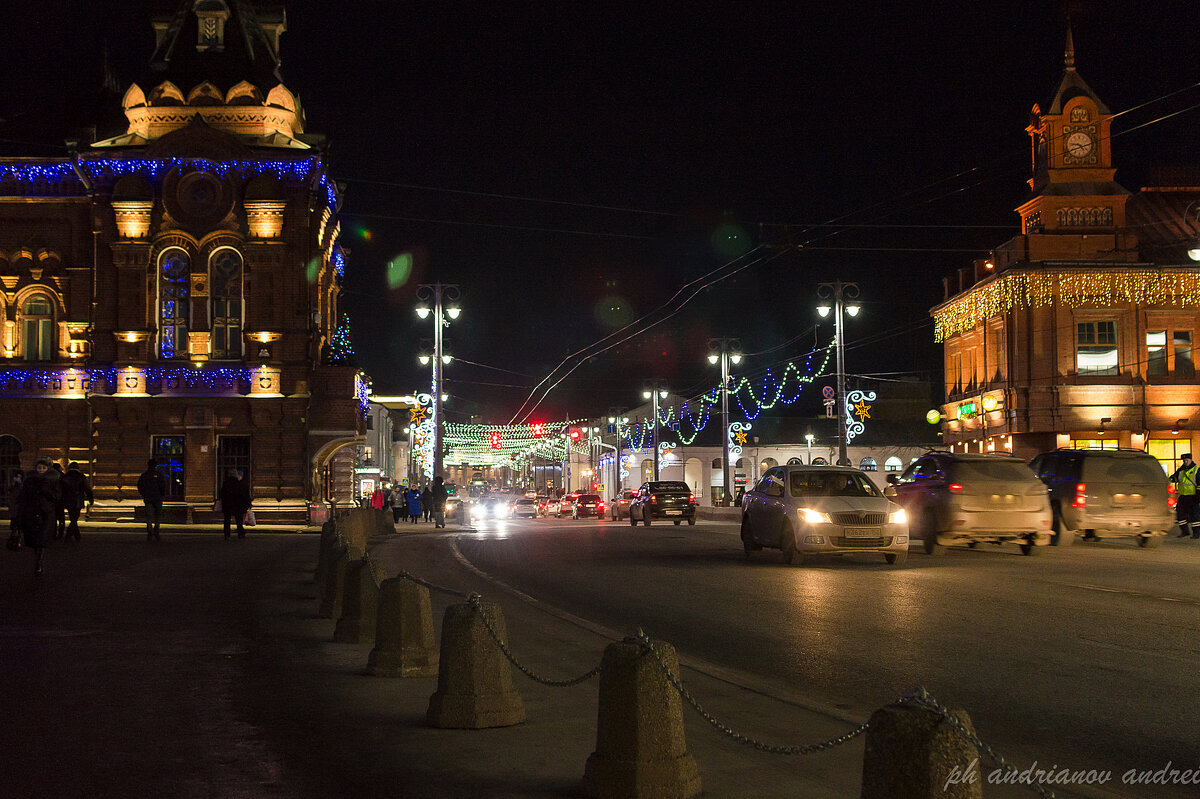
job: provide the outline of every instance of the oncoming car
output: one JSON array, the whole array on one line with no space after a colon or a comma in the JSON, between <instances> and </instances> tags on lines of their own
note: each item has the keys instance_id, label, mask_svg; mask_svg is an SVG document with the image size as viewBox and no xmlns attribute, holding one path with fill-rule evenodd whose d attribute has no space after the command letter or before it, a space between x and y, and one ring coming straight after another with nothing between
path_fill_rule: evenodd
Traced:
<instances>
[{"instance_id":1,"label":"oncoming car","mask_svg":"<svg viewBox=\"0 0 1200 799\"><path fill-rule=\"evenodd\" d=\"M810 556L867 553L883 554L888 564L901 565L907 560L909 533L905 510L889 501L864 473L854 468L792 465L771 468L744 497L742 505L741 537L746 556L764 547L780 548L785 562L798 565Z\"/></svg>"}]
</instances>

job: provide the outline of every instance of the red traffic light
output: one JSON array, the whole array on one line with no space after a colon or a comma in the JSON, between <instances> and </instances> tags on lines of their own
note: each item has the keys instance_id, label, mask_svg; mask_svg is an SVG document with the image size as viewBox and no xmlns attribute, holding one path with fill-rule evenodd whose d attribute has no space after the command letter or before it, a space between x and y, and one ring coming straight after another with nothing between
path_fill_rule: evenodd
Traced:
<instances>
[{"instance_id":1,"label":"red traffic light","mask_svg":"<svg viewBox=\"0 0 1200 799\"><path fill-rule=\"evenodd\" d=\"M489 436L490 445L494 449L501 449L501 437L499 432L492 432Z\"/></svg>"},{"instance_id":2,"label":"red traffic light","mask_svg":"<svg viewBox=\"0 0 1200 799\"><path fill-rule=\"evenodd\" d=\"M577 429L570 429L570 437L572 441L576 441L580 440L581 435L581 431Z\"/></svg>"},{"instance_id":3,"label":"red traffic light","mask_svg":"<svg viewBox=\"0 0 1200 799\"><path fill-rule=\"evenodd\" d=\"M538 438L542 437L545 432L545 427L544 423L532 423L530 426L532 436Z\"/></svg>"}]
</instances>

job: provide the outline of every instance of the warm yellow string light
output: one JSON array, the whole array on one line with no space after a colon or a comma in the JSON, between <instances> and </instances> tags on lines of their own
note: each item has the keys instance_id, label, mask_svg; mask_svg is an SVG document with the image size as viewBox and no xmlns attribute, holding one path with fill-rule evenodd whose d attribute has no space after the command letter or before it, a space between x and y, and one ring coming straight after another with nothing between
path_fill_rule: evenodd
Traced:
<instances>
[{"instance_id":1,"label":"warm yellow string light","mask_svg":"<svg viewBox=\"0 0 1200 799\"><path fill-rule=\"evenodd\" d=\"M1148 270L1109 270L1101 271L1014 272L1000 276L987 284L972 290L933 313L935 321L935 341L941 342L950 337L974 328L986 319L1004 314L1016 307L1040 307L1049 305L1056 301L1069 308L1091 305L1109 307L1124 304L1193 307L1200 305L1200 272L1167 272Z\"/></svg>"}]
</instances>

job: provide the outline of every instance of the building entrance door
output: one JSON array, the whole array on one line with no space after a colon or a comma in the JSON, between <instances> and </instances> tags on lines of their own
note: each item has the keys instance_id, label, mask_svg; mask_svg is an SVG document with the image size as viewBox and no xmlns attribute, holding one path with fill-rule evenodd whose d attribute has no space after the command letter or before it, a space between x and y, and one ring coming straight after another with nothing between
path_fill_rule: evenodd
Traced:
<instances>
[{"instance_id":1,"label":"building entrance door","mask_svg":"<svg viewBox=\"0 0 1200 799\"><path fill-rule=\"evenodd\" d=\"M183 501L185 497L185 484L184 438L180 436L154 436L153 441L153 456L157 461L159 471L163 474L167 489L164 499L168 501Z\"/></svg>"},{"instance_id":2,"label":"building entrance door","mask_svg":"<svg viewBox=\"0 0 1200 799\"><path fill-rule=\"evenodd\" d=\"M19 456L22 449L20 442L14 437L6 435L0 437L0 504L7 506L11 503L15 492L14 479L21 471Z\"/></svg>"}]
</instances>

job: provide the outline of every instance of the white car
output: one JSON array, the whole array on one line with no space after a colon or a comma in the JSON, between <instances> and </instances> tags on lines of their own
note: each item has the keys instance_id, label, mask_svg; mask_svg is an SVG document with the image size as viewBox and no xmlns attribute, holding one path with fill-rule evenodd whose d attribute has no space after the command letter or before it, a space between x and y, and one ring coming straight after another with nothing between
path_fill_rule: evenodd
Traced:
<instances>
[{"instance_id":1,"label":"white car","mask_svg":"<svg viewBox=\"0 0 1200 799\"><path fill-rule=\"evenodd\" d=\"M753 551L767 547L781 549L785 562L797 565L810 556L881 553L889 564L901 565L908 556L909 531L905 510L888 500L864 472L852 468L796 465L770 468L742 500L741 537L747 559Z\"/></svg>"},{"instance_id":2,"label":"white car","mask_svg":"<svg viewBox=\"0 0 1200 799\"><path fill-rule=\"evenodd\" d=\"M538 517L538 505L536 500L532 498L517 498L510 503L508 512L509 518L525 517L534 518Z\"/></svg>"}]
</instances>

